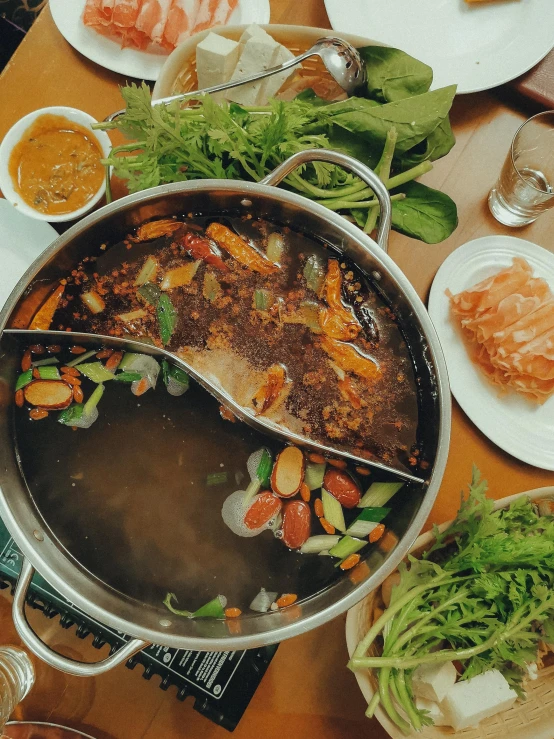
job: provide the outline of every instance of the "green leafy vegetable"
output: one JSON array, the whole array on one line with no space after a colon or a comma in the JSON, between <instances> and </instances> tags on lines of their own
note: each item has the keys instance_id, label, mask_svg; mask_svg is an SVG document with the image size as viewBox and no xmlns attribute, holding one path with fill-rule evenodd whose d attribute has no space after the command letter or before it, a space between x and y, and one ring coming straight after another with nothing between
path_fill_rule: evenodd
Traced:
<instances>
[{"instance_id":1,"label":"green leafy vegetable","mask_svg":"<svg viewBox=\"0 0 554 739\"><path fill-rule=\"evenodd\" d=\"M392 223L396 230L409 236L420 239L426 243L433 244L441 242L451 234L457 226L458 220L456 204L446 194L418 182L410 182L400 188L405 197L392 203Z\"/></svg>"},{"instance_id":2,"label":"green leafy vegetable","mask_svg":"<svg viewBox=\"0 0 554 739\"><path fill-rule=\"evenodd\" d=\"M367 89L369 97L386 102L392 102L415 95L419 95L429 91L433 78L433 71L429 66L398 49L378 46L368 46L357 49L366 65L367 73Z\"/></svg>"},{"instance_id":3,"label":"green leafy vegetable","mask_svg":"<svg viewBox=\"0 0 554 739\"><path fill-rule=\"evenodd\" d=\"M218 103L206 95L194 105L182 109L176 104L152 107L149 87L131 85L121 89L128 110L114 122L95 124L97 128L118 130L136 142L114 147L104 164L113 167L116 175L126 180L131 193L165 183L208 178L258 181L291 155L306 149L338 149L373 167L380 162L392 128L396 130L394 154L387 183L389 189L405 184L431 168L430 160L445 154L453 143L448 115L455 91L454 86L428 92L429 68L398 51L370 50L375 67L368 92L374 99L355 97L332 103L317 98L311 90L290 101L271 100L268 106L249 109L235 104ZM354 175L326 162L313 162L289 174L284 183L291 189L349 217L367 228L379 219L374 194ZM403 231L418 237L421 229L404 214ZM204 287L207 299L214 299L216 286L208 285ZM163 330L168 342L173 330L170 320ZM450 218L442 232L447 234L456 223ZM165 310L161 296L157 305L159 314ZM149 294L143 295L139 289L138 294L150 303ZM404 193L396 193L395 199L405 198Z\"/></svg>"},{"instance_id":4,"label":"green leafy vegetable","mask_svg":"<svg viewBox=\"0 0 554 739\"><path fill-rule=\"evenodd\" d=\"M137 290L137 296L143 300L147 303L157 307L161 294L161 290L159 286L155 284L150 282L146 282L140 286Z\"/></svg>"},{"instance_id":5,"label":"green leafy vegetable","mask_svg":"<svg viewBox=\"0 0 554 739\"><path fill-rule=\"evenodd\" d=\"M463 664L462 679L468 679L491 669L499 669L514 689L522 696L522 682L528 663L536 661L538 642L552 626L554 615L554 519L553 515L541 516L526 497L519 499L508 508L493 512L493 502L485 497L486 485L475 468L468 498L462 502L459 513L453 524L442 533L435 529L435 544L419 559L409 557L409 566L401 564L399 585L393 587L389 607L373 625L355 650L349 666L353 669L372 669L378 672L379 687L368 710L370 716L380 702L391 719L406 733L429 722L426 715L416 708L410 686L411 673L418 665L457 660ZM383 639L382 656L368 657L367 652L380 633Z\"/></svg>"},{"instance_id":6,"label":"green leafy vegetable","mask_svg":"<svg viewBox=\"0 0 554 739\"><path fill-rule=\"evenodd\" d=\"M115 381L133 383L131 382L140 381L142 375L137 372L128 372L125 371L114 374L112 379Z\"/></svg>"},{"instance_id":7,"label":"green leafy vegetable","mask_svg":"<svg viewBox=\"0 0 554 739\"><path fill-rule=\"evenodd\" d=\"M164 346L168 344L176 327L178 315L176 310L168 295L164 293L160 297L157 306L157 315L159 326L161 339Z\"/></svg>"}]
</instances>

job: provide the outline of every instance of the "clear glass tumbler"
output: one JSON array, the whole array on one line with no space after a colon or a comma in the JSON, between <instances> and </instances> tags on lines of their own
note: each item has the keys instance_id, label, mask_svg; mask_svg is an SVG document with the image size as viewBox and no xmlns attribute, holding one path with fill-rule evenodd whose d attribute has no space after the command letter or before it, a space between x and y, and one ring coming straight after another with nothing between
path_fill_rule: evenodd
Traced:
<instances>
[{"instance_id":1,"label":"clear glass tumbler","mask_svg":"<svg viewBox=\"0 0 554 739\"><path fill-rule=\"evenodd\" d=\"M34 682L34 667L29 657L21 648L3 645L0 649L0 738L7 722L16 705L21 702L28 693Z\"/></svg>"},{"instance_id":2,"label":"clear glass tumbler","mask_svg":"<svg viewBox=\"0 0 554 739\"><path fill-rule=\"evenodd\" d=\"M520 227L534 222L541 213L554 205L554 111L545 111L534 116L522 124L515 135L498 181L490 193L488 201L491 212L498 221L507 226Z\"/></svg>"}]
</instances>

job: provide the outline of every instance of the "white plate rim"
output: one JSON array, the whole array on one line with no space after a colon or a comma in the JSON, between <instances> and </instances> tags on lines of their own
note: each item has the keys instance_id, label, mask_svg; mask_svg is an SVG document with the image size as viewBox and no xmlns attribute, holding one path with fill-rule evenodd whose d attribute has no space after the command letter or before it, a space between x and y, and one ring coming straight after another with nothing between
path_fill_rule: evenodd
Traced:
<instances>
[{"instance_id":1,"label":"white plate rim","mask_svg":"<svg viewBox=\"0 0 554 739\"><path fill-rule=\"evenodd\" d=\"M550 271L548 275L536 270L535 275L547 280L554 292L554 254L532 242L511 236L498 234L478 238L465 243L449 255L435 275L429 296L428 311L439 337L448 369L451 392L466 415L489 440L504 451L519 460L541 469L554 470L554 444L548 443L549 433L542 435L544 446L539 448L530 440L534 437L521 433L522 424L529 423L530 435L536 428L536 421L527 421L540 409L554 409L554 396L538 407L513 393L502 397L471 360L460 336L458 327L452 322L448 299L444 292L447 287L452 287L451 276L453 270L463 265L467 268L470 259L474 258L477 265L483 261L483 267L487 270L486 258L492 253L510 257L519 256L526 258L535 269L546 262ZM473 276L474 271L465 270L461 283L454 287L455 292L468 288L482 278ZM475 391L486 403L485 407L473 401ZM496 272L510 263L508 259L495 265ZM498 421L512 420L517 426L506 426ZM462 372L473 381L460 379ZM488 275L495 271L488 269ZM452 339L453 332L458 335Z\"/></svg>"},{"instance_id":2,"label":"white plate rim","mask_svg":"<svg viewBox=\"0 0 554 739\"><path fill-rule=\"evenodd\" d=\"M155 81L168 55L152 53L129 48L121 49L118 43L102 36L91 29L85 27L80 21L86 0L50 0L49 5L55 25L68 43L89 60L111 71L133 78ZM270 7L269 0L239 0L238 5L233 12L229 22L238 23L268 23L270 18Z\"/></svg>"},{"instance_id":3,"label":"white plate rim","mask_svg":"<svg viewBox=\"0 0 554 739\"><path fill-rule=\"evenodd\" d=\"M537 39L529 38L529 44L524 48L528 52L523 62L514 64L510 49L506 43L502 64L498 64L482 82L458 85L457 94L466 94L484 91L504 84L527 72L542 60L554 47L554 3L550 4L550 0L541 0L541 7L527 4L528 12L536 11L534 19L537 26L553 28L550 40L538 45L532 44ZM346 12L345 3L349 0L323 0L333 29L338 32L354 32L363 34L364 19L356 12ZM477 3L469 7L462 1L448 0L451 5L452 25L456 24L456 13L469 12L480 12L480 6L492 6L498 3ZM378 22L374 23L379 16L379 12L371 14L371 36L388 45L394 45L389 38L381 37ZM371 0L384 8L395 4L392 0ZM510 11L510 6L517 7L519 3L506 0L502 4ZM437 66L430 57L426 60L436 73ZM448 84L455 84L456 80L441 82L441 86ZM426 54L430 45L426 43L421 54ZM413 48L410 53L417 57L417 52ZM479 72L486 69L486 65L481 65ZM371 8L367 8L368 22ZM414 5L421 0L410 0ZM476 60L475 64L481 64L481 60ZM456 66L453 60L452 67Z\"/></svg>"}]
</instances>

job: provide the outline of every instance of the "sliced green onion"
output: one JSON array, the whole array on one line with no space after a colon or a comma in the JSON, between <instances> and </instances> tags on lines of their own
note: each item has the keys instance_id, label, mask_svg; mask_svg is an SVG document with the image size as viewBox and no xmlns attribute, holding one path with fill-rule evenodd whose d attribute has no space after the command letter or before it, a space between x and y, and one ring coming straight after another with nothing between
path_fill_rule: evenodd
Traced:
<instances>
[{"instance_id":1,"label":"sliced green onion","mask_svg":"<svg viewBox=\"0 0 554 739\"><path fill-rule=\"evenodd\" d=\"M206 482L208 486L213 486L226 483L228 478L228 473L225 471L219 471L221 472L211 473L207 475Z\"/></svg>"},{"instance_id":2,"label":"sliced green onion","mask_svg":"<svg viewBox=\"0 0 554 739\"><path fill-rule=\"evenodd\" d=\"M64 425L73 426L75 421L81 420L84 410L84 404L74 404L69 407L60 413L57 420Z\"/></svg>"},{"instance_id":3,"label":"sliced green onion","mask_svg":"<svg viewBox=\"0 0 554 739\"><path fill-rule=\"evenodd\" d=\"M98 362L85 363L80 366L80 372L94 382L98 384L106 381L113 380L114 376L114 373L107 370L101 362L97 361Z\"/></svg>"},{"instance_id":4,"label":"sliced green onion","mask_svg":"<svg viewBox=\"0 0 554 739\"><path fill-rule=\"evenodd\" d=\"M83 412L84 415L90 415L94 409L95 409L103 395L105 388L103 384L98 384L94 391L84 405Z\"/></svg>"},{"instance_id":5,"label":"sliced green onion","mask_svg":"<svg viewBox=\"0 0 554 739\"><path fill-rule=\"evenodd\" d=\"M158 264L156 260L151 254L146 260L141 269L134 283L136 287L142 286L149 281L155 276L157 270Z\"/></svg>"},{"instance_id":6,"label":"sliced green onion","mask_svg":"<svg viewBox=\"0 0 554 739\"><path fill-rule=\"evenodd\" d=\"M347 557L361 550L368 542L347 535L341 538L337 545L336 545L328 551L330 555L338 558L342 561ZM341 563L339 562L337 566Z\"/></svg>"},{"instance_id":7,"label":"sliced green onion","mask_svg":"<svg viewBox=\"0 0 554 739\"><path fill-rule=\"evenodd\" d=\"M254 305L256 310L266 311L270 308L273 303L273 299L271 294L268 290L262 289L256 289L254 292Z\"/></svg>"},{"instance_id":8,"label":"sliced green onion","mask_svg":"<svg viewBox=\"0 0 554 739\"><path fill-rule=\"evenodd\" d=\"M115 381L133 383L131 382L139 381L142 377L141 373L135 372L120 372L113 375L112 379Z\"/></svg>"},{"instance_id":9,"label":"sliced green onion","mask_svg":"<svg viewBox=\"0 0 554 739\"><path fill-rule=\"evenodd\" d=\"M161 363L161 364L163 379L164 385L165 383L166 387L169 381L169 364L167 360L163 359Z\"/></svg>"},{"instance_id":10,"label":"sliced green onion","mask_svg":"<svg viewBox=\"0 0 554 739\"><path fill-rule=\"evenodd\" d=\"M182 610L175 608L172 604L172 600L178 601L174 593L168 593L164 599L163 603L173 614L189 618L224 618L224 611L227 601L225 597L221 595L218 596L194 612L186 610Z\"/></svg>"},{"instance_id":11,"label":"sliced green onion","mask_svg":"<svg viewBox=\"0 0 554 739\"><path fill-rule=\"evenodd\" d=\"M260 480L256 479L252 480L246 489L243 499L243 504L245 508L251 501L254 497L261 489L261 484Z\"/></svg>"},{"instance_id":12,"label":"sliced green onion","mask_svg":"<svg viewBox=\"0 0 554 739\"><path fill-rule=\"evenodd\" d=\"M303 272L303 275L306 281L307 287L318 295L322 289L325 278L325 267L316 255L311 255L306 262Z\"/></svg>"},{"instance_id":13,"label":"sliced green onion","mask_svg":"<svg viewBox=\"0 0 554 739\"><path fill-rule=\"evenodd\" d=\"M170 365L168 373L170 378L172 378L179 383L183 385L189 386L190 379L188 375L185 371L178 367L174 365Z\"/></svg>"},{"instance_id":14,"label":"sliced green onion","mask_svg":"<svg viewBox=\"0 0 554 739\"><path fill-rule=\"evenodd\" d=\"M348 528L346 532L350 536L362 538L367 537L371 532L386 516L391 510L391 508L376 508L370 507L368 508L364 508L356 519Z\"/></svg>"},{"instance_id":15,"label":"sliced green onion","mask_svg":"<svg viewBox=\"0 0 554 739\"><path fill-rule=\"evenodd\" d=\"M157 306L157 315L160 331L160 336L164 346L168 344L174 332L177 322L177 312L168 295L164 293L160 297Z\"/></svg>"},{"instance_id":16,"label":"sliced green onion","mask_svg":"<svg viewBox=\"0 0 554 739\"><path fill-rule=\"evenodd\" d=\"M54 365L59 363L59 360L55 357L51 357L40 360L34 361L32 364L33 367L38 367L43 366Z\"/></svg>"},{"instance_id":17,"label":"sliced green onion","mask_svg":"<svg viewBox=\"0 0 554 739\"><path fill-rule=\"evenodd\" d=\"M270 482L270 478L273 466L271 454L267 448L263 448L262 455L256 471L256 476L263 487L267 487Z\"/></svg>"},{"instance_id":18,"label":"sliced green onion","mask_svg":"<svg viewBox=\"0 0 554 739\"><path fill-rule=\"evenodd\" d=\"M218 595L214 599L198 609L193 614L193 618L224 618L225 615L224 611L228 600L222 595Z\"/></svg>"},{"instance_id":19,"label":"sliced green onion","mask_svg":"<svg viewBox=\"0 0 554 739\"><path fill-rule=\"evenodd\" d=\"M98 353L98 348L84 353L78 356L73 360L65 364L65 366L70 367L74 367L80 364Z\"/></svg>"},{"instance_id":20,"label":"sliced green onion","mask_svg":"<svg viewBox=\"0 0 554 739\"><path fill-rule=\"evenodd\" d=\"M147 379L150 387L155 388L160 370L160 365L156 359L150 355L139 353L127 352L124 356L118 367L119 370L126 372L131 372L139 374Z\"/></svg>"},{"instance_id":21,"label":"sliced green onion","mask_svg":"<svg viewBox=\"0 0 554 739\"><path fill-rule=\"evenodd\" d=\"M339 535L317 535L309 538L306 541L300 548L300 552L303 554L319 554L323 552L327 552L339 543L340 537Z\"/></svg>"},{"instance_id":22,"label":"sliced green onion","mask_svg":"<svg viewBox=\"0 0 554 739\"><path fill-rule=\"evenodd\" d=\"M403 487L404 483L392 482L373 482L370 486L358 504L358 507L362 508L371 507L380 507L385 506L388 501Z\"/></svg>"},{"instance_id":23,"label":"sliced green onion","mask_svg":"<svg viewBox=\"0 0 554 739\"><path fill-rule=\"evenodd\" d=\"M274 263L278 263L281 262L285 247L285 242L282 234L278 232L274 232L269 235L267 243L266 255L269 260Z\"/></svg>"},{"instance_id":24,"label":"sliced green onion","mask_svg":"<svg viewBox=\"0 0 554 739\"><path fill-rule=\"evenodd\" d=\"M323 506L324 518L336 529L342 532L344 532L346 528L343 510L341 505L337 499L332 496L329 492L322 488L322 494L321 498Z\"/></svg>"},{"instance_id":25,"label":"sliced green onion","mask_svg":"<svg viewBox=\"0 0 554 739\"><path fill-rule=\"evenodd\" d=\"M308 486L311 491L321 488L323 484L324 474L325 476L326 463L317 464L315 463L309 463L306 465L305 472L304 481Z\"/></svg>"},{"instance_id":26,"label":"sliced green onion","mask_svg":"<svg viewBox=\"0 0 554 739\"><path fill-rule=\"evenodd\" d=\"M154 306L157 306L161 293L159 286L151 282L147 282L137 289L137 296L143 299L145 302Z\"/></svg>"},{"instance_id":27,"label":"sliced green onion","mask_svg":"<svg viewBox=\"0 0 554 739\"><path fill-rule=\"evenodd\" d=\"M33 374L31 368L25 372L19 375L16 382L16 388L15 386L16 391L23 388L30 383L33 379Z\"/></svg>"},{"instance_id":28,"label":"sliced green onion","mask_svg":"<svg viewBox=\"0 0 554 739\"><path fill-rule=\"evenodd\" d=\"M58 370L55 366L41 366L37 368L41 379L46 380L60 380L60 374Z\"/></svg>"}]
</instances>

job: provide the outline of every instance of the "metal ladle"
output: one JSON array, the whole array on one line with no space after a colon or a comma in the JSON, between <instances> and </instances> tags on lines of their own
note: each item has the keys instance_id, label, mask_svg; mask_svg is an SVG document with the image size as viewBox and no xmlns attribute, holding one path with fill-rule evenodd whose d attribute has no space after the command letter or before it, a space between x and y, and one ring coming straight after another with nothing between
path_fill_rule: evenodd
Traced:
<instances>
[{"instance_id":1,"label":"metal ladle","mask_svg":"<svg viewBox=\"0 0 554 739\"><path fill-rule=\"evenodd\" d=\"M151 101L153 106L166 105L172 102L196 97L202 94L211 94L247 84L279 73L292 68L312 56L319 56L327 70L348 96L353 95L357 89L363 85L366 79L366 72L365 65L358 52L351 44L337 37L327 37L318 40L312 47L305 52L282 64L240 79L197 90L166 97ZM105 122L111 122L126 112L124 108L106 117Z\"/></svg>"},{"instance_id":2,"label":"metal ladle","mask_svg":"<svg viewBox=\"0 0 554 739\"><path fill-rule=\"evenodd\" d=\"M396 468L317 441L293 432L264 416L256 415L252 410L237 403L229 393L209 378L200 374L189 364L177 355L159 347L144 343L139 340L125 339L85 332L48 331L25 329L4 329L3 334L12 337L20 342L48 344L78 344L92 348L109 347L130 352L136 352L167 359L184 370L199 384L241 420L257 430L286 442L291 443L328 456L343 458L358 464L380 469L398 476L404 480L421 483L426 482L422 478Z\"/></svg>"}]
</instances>

